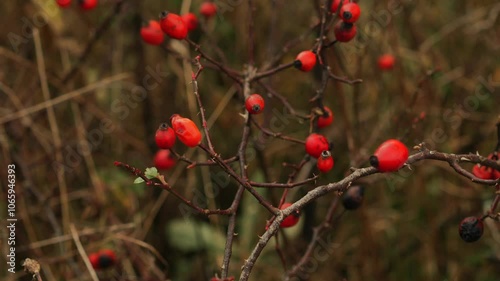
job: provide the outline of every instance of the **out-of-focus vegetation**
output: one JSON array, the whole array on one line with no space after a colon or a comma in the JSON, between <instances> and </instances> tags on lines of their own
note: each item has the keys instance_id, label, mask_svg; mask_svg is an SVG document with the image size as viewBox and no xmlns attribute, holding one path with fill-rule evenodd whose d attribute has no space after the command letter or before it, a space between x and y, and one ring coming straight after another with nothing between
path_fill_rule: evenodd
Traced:
<instances>
[{"instance_id":1,"label":"out-of-focus vegetation","mask_svg":"<svg viewBox=\"0 0 500 281\"><path fill-rule=\"evenodd\" d=\"M190 82L193 65L162 48L144 44L139 35L141 22L157 18L160 11L197 12L201 1L155 1L127 0L102 37L97 40L84 61L77 62L99 26L113 10L116 1L102 0L94 11L84 12L75 6L61 10L50 0L1 1L0 52L0 175L6 179L7 164L15 163L17 180L17 260L30 257L40 261L43 280L92 280L74 243L77 234L87 254L102 248L114 248L120 261L114 269L99 274L101 280L208 280L219 270L223 255L227 218L222 216L208 219L192 214L167 192L132 183L135 178L113 166L114 159L142 168L153 166L154 134L158 126L176 112L200 122ZM410 148L424 140L430 148L445 152L489 154L495 146L500 100L500 22L498 0L465 1L386 0L382 1L358 1L362 9L356 40L329 48L326 59L337 76L364 80L361 84L349 85L334 81L327 85L324 101L335 113L335 123L323 131L334 143L335 168L317 181L318 185L343 179L351 166L367 166L370 153L386 138L401 138ZM500 280L500 228L498 222L487 220L483 237L477 243L465 244L458 235L458 223L466 216L483 214L494 196L493 188L475 184L455 173L446 163L426 161L393 175L376 175L365 179L366 197L360 210L341 213L326 240L327 254L308 264L310 280L470 280L491 281ZM255 67L263 66L291 40L307 32L318 20L315 1L255 0ZM221 72L206 68L201 74L198 85L208 118L213 124L210 130L217 152L228 158L236 154L243 126L243 101L237 87ZM217 58L222 51L229 66L242 71L248 62L248 1L221 1L230 7L189 36L208 54ZM217 167L202 167L186 170L187 163L180 163L165 174L167 180L178 192L211 209L228 207L238 187ZM249 174L252 181L285 182L290 171L282 162L298 163L304 155L303 146L263 137L254 129L250 144L249 157ZM247 193L238 212L236 237L230 273L236 276L265 227L269 214ZM284 232L279 241L288 268L298 261L310 240L313 227L322 221L334 194L329 194L303 210L301 224ZM320 85L321 72L303 73L291 68L265 80L298 110L307 114L315 105L308 103ZM302 139L308 135L309 125L288 114L280 101L267 97L266 112L258 120L280 132ZM272 242L266 248L253 270L251 280L280 280L285 270ZM297 53L314 45L314 32L292 47L280 61L291 62ZM382 72L377 68L377 57L387 52L397 57L394 71ZM201 162L207 159L205 152L176 144L175 150ZM169 47L192 59L198 53L183 42L169 41ZM260 190L276 206L283 190ZM297 200L313 186L292 189L288 201ZM20 270L15 275L1 271L6 280L31 280ZM74 65L78 66L75 77L62 82ZM266 94L257 83L251 90ZM6 197L2 196L2 215L6 209ZM2 179L2 195L8 187ZM32 110L21 118L21 111ZM205 196L216 191L217 197ZM46 69L39 69L42 59Z\"/></svg>"}]
</instances>

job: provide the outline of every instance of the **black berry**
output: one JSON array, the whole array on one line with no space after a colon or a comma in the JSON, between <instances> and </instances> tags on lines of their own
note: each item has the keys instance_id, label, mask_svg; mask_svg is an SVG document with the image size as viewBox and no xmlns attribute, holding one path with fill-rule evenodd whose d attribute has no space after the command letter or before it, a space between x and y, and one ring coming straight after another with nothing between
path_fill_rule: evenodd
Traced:
<instances>
[{"instance_id":1,"label":"black berry","mask_svg":"<svg viewBox=\"0 0 500 281\"><path fill-rule=\"evenodd\" d=\"M343 196L342 201L342 203L345 209L350 210L354 210L358 208L359 208L362 203L364 196L364 186L356 185L357 186L352 186L347 190Z\"/></svg>"},{"instance_id":2,"label":"black berry","mask_svg":"<svg viewBox=\"0 0 500 281\"><path fill-rule=\"evenodd\" d=\"M482 220L476 217L472 216L464 218L460 223L459 228L459 234L462 239L466 242L474 242L480 239L483 233L484 226Z\"/></svg>"}]
</instances>

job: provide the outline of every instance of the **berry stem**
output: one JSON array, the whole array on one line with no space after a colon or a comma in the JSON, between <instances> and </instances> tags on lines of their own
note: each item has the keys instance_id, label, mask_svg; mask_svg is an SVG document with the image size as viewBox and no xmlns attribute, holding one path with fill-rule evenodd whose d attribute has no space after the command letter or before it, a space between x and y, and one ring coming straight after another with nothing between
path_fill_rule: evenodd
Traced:
<instances>
[{"instance_id":1,"label":"berry stem","mask_svg":"<svg viewBox=\"0 0 500 281\"><path fill-rule=\"evenodd\" d=\"M252 119L252 123L263 133L268 136L269 136L280 139L300 144L305 144L305 141L300 139L298 139L291 137L285 136L280 133L276 133L272 131L262 127L258 122Z\"/></svg>"},{"instance_id":2,"label":"berry stem","mask_svg":"<svg viewBox=\"0 0 500 281\"><path fill-rule=\"evenodd\" d=\"M163 176L159 176L158 179L162 183L154 182L146 177L143 171L128 164L116 161L114 163L115 166L123 168L128 171L134 175L139 177L148 185L159 187L169 192L181 201L181 202L190 207L197 212L206 216L213 215L213 214L226 215L231 214L231 210L228 209L224 210L214 210L204 209L194 204L190 201L185 198L177 192L164 180Z\"/></svg>"},{"instance_id":3,"label":"berry stem","mask_svg":"<svg viewBox=\"0 0 500 281\"><path fill-rule=\"evenodd\" d=\"M200 56L195 57L195 64L196 64L198 68L197 72L192 74L192 78L193 92L196 97L201 116L202 126L205 133L205 137L207 141L208 147L211 151L215 154L214 146L213 145L210 137L207 123L205 115L205 109L203 106L198 90L198 84L197 79L203 69L203 67L200 62Z\"/></svg>"},{"instance_id":4,"label":"berry stem","mask_svg":"<svg viewBox=\"0 0 500 281\"><path fill-rule=\"evenodd\" d=\"M201 48L200 46L187 38L185 40L200 54L202 58L204 58L214 65L237 83L241 85L243 84L243 82L241 78L242 74L234 70L227 67L214 59L206 54Z\"/></svg>"}]
</instances>

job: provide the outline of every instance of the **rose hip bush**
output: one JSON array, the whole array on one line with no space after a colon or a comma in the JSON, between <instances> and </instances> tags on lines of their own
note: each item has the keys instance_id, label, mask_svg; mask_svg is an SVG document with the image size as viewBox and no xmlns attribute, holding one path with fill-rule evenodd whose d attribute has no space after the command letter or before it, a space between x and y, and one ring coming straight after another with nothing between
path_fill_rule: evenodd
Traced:
<instances>
[{"instance_id":1,"label":"rose hip bush","mask_svg":"<svg viewBox=\"0 0 500 281\"><path fill-rule=\"evenodd\" d=\"M4 4L23 20L12 19L0 53L5 68L0 85L7 103L0 114L2 154L2 168L13 162L18 166L18 191L23 193L18 209L23 224L18 233L18 258L34 258L41 263L41 278L72 280L310 280L405 280L410 273L417 280L498 280L499 193L500 173L500 121L498 116L500 69L494 61L497 47L494 19L500 7L495 1L425 3L421 1L236 1L51 1L47 3Z\"/></svg>"}]
</instances>

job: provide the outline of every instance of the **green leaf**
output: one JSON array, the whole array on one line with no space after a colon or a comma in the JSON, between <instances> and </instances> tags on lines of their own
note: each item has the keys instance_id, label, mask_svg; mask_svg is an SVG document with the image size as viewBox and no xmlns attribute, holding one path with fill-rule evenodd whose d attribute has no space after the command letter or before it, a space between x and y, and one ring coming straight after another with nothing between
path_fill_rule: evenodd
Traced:
<instances>
[{"instance_id":1,"label":"green leaf","mask_svg":"<svg viewBox=\"0 0 500 281\"><path fill-rule=\"evenodd\" d=\"M148 179L155 178L159 175L158 170L154 167L150 168L146 168L145 173L145 175Z\"/></svg>"},{"instance_id":2,"label":"green leaf","mask_svg":"<svg viewBox=\"0 0 500 281\"><path fill-rule=\"evenodd\" d=\"M138 184L144 182L144 180L142 178L138 177L134 180L134 184Z\"/></svg>"}]
</instances>

